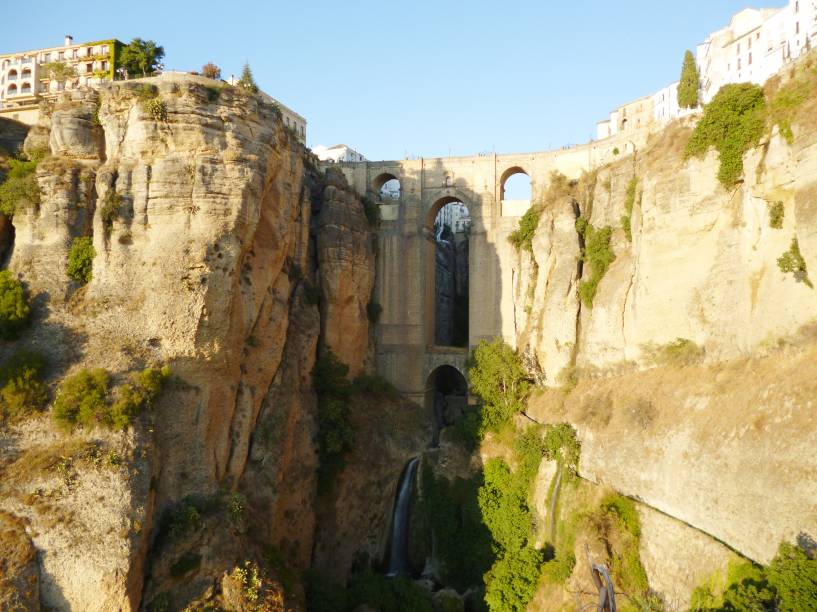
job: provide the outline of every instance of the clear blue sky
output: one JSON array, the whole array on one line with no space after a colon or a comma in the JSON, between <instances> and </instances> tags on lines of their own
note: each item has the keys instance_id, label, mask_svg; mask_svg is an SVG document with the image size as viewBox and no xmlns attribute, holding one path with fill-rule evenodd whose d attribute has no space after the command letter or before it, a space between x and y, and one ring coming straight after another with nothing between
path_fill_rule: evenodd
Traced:
<instances>
[{"instance_id":1,"label":"clear blue sky","mask_svg":"<svg viewBox=\"0 0 817 612\"><path fill-rule=\"evenodd\" d=\"M307 118L309 145L347 143L371 159L400 159L406 154L426 157L475 154L480 151L527 152L587 141L594 133L594 124L620 103L652 92L678 78L684 50L703 40L706 34L727 24L730 16L748 5L742 0L688 0L678 3L641 0L499 1L334 1L164 0L100 1L35 0L6 7L0 25L0 52L11 52L61 44L64 34L73 34L76 42L111 37L127 41L134 37L153 39L165 47L167 69L198 69L209 60L220 66L225 77L238 72L248 59L260 87ZM771 0L762 6L783 6L784 0Z\"/></svg>"}]
</instances>

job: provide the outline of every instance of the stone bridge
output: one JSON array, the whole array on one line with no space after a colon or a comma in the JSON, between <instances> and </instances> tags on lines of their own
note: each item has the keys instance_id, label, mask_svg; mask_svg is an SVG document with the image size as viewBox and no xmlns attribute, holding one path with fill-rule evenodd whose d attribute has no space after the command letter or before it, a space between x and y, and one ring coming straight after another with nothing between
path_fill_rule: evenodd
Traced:
<instances>
[{"instance_id":1,"label":"stone bridge","mask_svg":"<svg viewBox=\"0 0 817 612\"><path fill-rule=\"evenodd\" d=\"M632 153L638 145L631 136L614 138L561 150L538 153L331 164L344 173L349 183L359 194L379 198L382 221L378 234L379 245L376 296L383 310L377 328L378 339L377 371L407 396L421 403L428 399L432 375L436 369L446 365L452 366L466 376L465 363L469 351L483 339L502 338L515 345L512 294L512 265L517 259L507 236L517 228L519 219L535 200L541 199L547 190L552 172L557 171L571 178L578 178L583 171L611 162L619 155ZM446 204L461 201L468 209L471 221L468 245L468 347L435 346L435 240L432 229L437 212ZM531 179L531 200L505 200L504 195L505 181L521 171ZM382 185L395 179L399 181L399 195L380 196Z\"/></svg>"}]
</instances>

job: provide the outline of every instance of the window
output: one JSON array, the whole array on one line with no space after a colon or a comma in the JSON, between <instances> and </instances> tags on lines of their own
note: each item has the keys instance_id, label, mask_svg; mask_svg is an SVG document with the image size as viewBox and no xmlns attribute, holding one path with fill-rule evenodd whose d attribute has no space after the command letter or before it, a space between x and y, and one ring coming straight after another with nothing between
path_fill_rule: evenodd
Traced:
<instances>
[{"instance_id":1,"label":"window","mask_svg":"<svg viewBox=\"0 0 817 612\"><path fill-rule=\"evenodd\" d=\"M86 73L92 73L93 71L93 63L87 63L86 66L86 70L85 68Z\"/></svg>"},{"instance_id":2,"label":"window","mask_svg":"<svg viewBox=\"0 0 817 612\"><path fill-rule=\"evenodd\" d=\"M741 50L740 44L739 42L737 45L737 54L740 54L740 48Z\"/></svg>"},{"instance_id":3,"label":"window","mask_svg":"<svg viewBox=\"0 0 817 612\"><path fill-rule=\"evenodd\" d=\"M741 70L741 60L742 59L738 58L737 65L737 69L740 70Z\"/></svg>"},{"instance_id":4,"label":"window","mask_svg":"<svg viewBox=\"0 0 817 612\"><path fill-rule=\"evenodd\" d=\"M750 36L748 39L748 47L751 51L752 45L752 39Z\"/></svg>"},{"instance_id":5,"label":"window","mask_svg":"<svg viewBox=\"0 0 817 612\"><path fill-rule=\"evenodd\" d=\"M108 62L106 61L102 61L101 64L101 70L106 71L108 70ZM750 62L751 64L751 59Z\"/></svg>"},{"instance_id":6,"label":"window","mask_svg":"<svg viewBox=\"0 0 817 612\"><path fill-rule=\"evenodd\" d=\"M800 29L799 22L796 22L796 34L798 34L800 33Z\"/></svg>"},{"instance_id":7,"label":"window","mask_svg":"<svg viewBox=\"0 0 817 612\"><path fill-rule=\"evenodd\" d=\"M795 12L799 12L799 0L797 0L795 3Z\"/></svg>"},{"instance_id":8,"label":"window","mask_svg":"<svg viewBox=\"0 0 817 612\"><path fill-rule=\"evenodd\" d=\"M102 48L102 54L108 54L109 52L109 46L107 45L103 45Z\"/></svg>"},{"instance_id":9,"label":"window","mask_svg":"<svg viewBox=\"0 0 817 612\"><path fill-rule=\"evenodd\" d=\"M750 52L748 56L748 64L751 65L752 63L752 53Z\"/></svg>"},{"instance_id":10,"label":"window","mask_svg":"<svg viewBox=\"0 0 817 612\"><path fill-rule=\"evenodd\" d=\"M65 60L64 59L64 52L60 51L58 55L58 59L61 61Z\"/></svg>"}]
</instances>

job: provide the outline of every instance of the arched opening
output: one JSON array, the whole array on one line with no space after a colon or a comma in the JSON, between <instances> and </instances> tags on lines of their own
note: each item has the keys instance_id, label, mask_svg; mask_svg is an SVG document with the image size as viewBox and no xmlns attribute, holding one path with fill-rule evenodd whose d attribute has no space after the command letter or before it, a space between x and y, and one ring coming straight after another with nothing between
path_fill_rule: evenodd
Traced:
<instances>
[{"instance_id":1,"label":"arched opening","mask_svg":"<svg viewBox=\"0 0 817 612\"><path fill-rule=\"evenodd\" d=\"M9 97L18 95L17 94L17 88L16 84L12 84L8 87L7 94Z\"/></svg>"},{"instance_id":2,"label":"arched opening","mask_svg":"<svg viewBox=\"0 0 817 612\"><path fill-rule=\"evenodd\" d=\"M26 79L26 78L30 78L32 74L32 72L30 68L24 68L22 72L21 78Z\"/></svg>"},{"instance_id":3,"label":"arched opening","mask_svg":"<svg viewBox=\"0 0 817 612\"><path fill-rule=\"evenodd\" d=\"M383 173L374 179L372 186L375 193L377 193L382 200L399 200L401 195L401 185L399 179L390 173Z\"/></svg>"},{"instance_id":4,"label":"arched opening","mask_svg":"<svg viewBox=\"0 0 817 612\"><path fill-rule=\"evenodd\" d=\"M18 73L16 69L11 69L8 74L8 81L15 80L18 78Z\"/></svg>"},{"instance_id":5,"label":"arched opening","mask_svg":"<svg viewBox=\"0 0 817 612\"><path fill-rule=\"evenodd\" d=\"M442 365L433 370L427 380L426 389L427 405L432 408L434 424L433 446L437 446L439 442L439 432L446 427L454 424L467 410L468 385L464 375L455 367L448 365Z\"/></svg>"},{"instance_id":6,"label":"arched opening","mask_svg":"<svg viewBox=\"0 0 817 612\"><path fill-rule=\"evenodd\" d=\"M20 90L21 95L22 94L27 94L31 92L31 84L26 82L22 84Z\"/></svg>"},{"instance_id":7,"label":"arched opening","mask_svg":"<svg viewBox=\"0 0 817 612\"><path fill-rule=\"evenodd\" d=\"M514 201L525 201L530 202L532 199L532 184L529 176L521 167L514 167L505 171L502 176L501 183L501 200Z\"/></svg>"},{"instance_id":8,"label":"arched opening","mask_svg":"<svg viewBox=\"0 0 817 612\"><path fill-rule=\"evenodd\" d=\"M468 209L464 203L455 197L446 197L437 202L430 212L427 224L434 252L430 260L433 264L433 270L429 270L429 284L433 283L433 293L429 296L429 303L433 305L433 310L430 314L429 331L433 331L433 338L429 338L434 345L467 348L469 339L469 240L471 221Z\"/></svg>"}]
</instances>

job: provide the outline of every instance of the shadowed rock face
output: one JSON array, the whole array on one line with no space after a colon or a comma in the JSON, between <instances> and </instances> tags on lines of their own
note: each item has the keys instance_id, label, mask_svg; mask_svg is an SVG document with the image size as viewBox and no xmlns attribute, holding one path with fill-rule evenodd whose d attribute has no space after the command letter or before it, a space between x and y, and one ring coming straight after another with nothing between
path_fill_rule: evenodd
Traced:
<instances>
[{"instance_id":1,"label":"shadowed rock face","mask_svg":"<svg viewBox=\"0 0 817 612\"><path fill-rule=\"evenodd\" d=\"M213 584L246 548L246 533L259 551L262 543L278 545L286 561L303 570L310 562L314 524L316 414L311 375L321 328L327 333L326 343L357 371L370 359L366 309L374 279L374 253L359 199L333 186L325 187L316 172L305 166L307 153L285 130L276 109L229 87L220 90L216 99L197 78L153 79L153 96L165 105L163 119L146 111L137 83L118 84L61 101L31 137L50 144L51 155L37 167L42 204L15 217L16 239L10 267L46 307L43 318L81 336L78 361L68 360L61 343L35 339L66 368L105 367L117 374L158 362L168 363L180 382L165 393L148 426L139 422L129 434L104 434L121 447L129 468L108 483L109 494L99 504L98 514L120 519L124 528L94 531L90 523L88 537L107 552L94 556L52 534L60 530L18 503L0 502L33 522L35 547L42 551L39 570L48 580L42 598L44 605L90 610L135 609L142 598L147 566L151 572L144 593L146 600L175 587L167 572L179 553L175 544L157 548L158 516L187 495L211 496L221 491L244 491L246 530L230 547L201 543L202 567L190 584ZM91 235L95 252L92 280L80 290L66 277L66 257L74 237ZM326 322L303 290L307 283L323 288ZM319 249L310 248L310 224L313 199L325 202L315 232ZM24 432L15 439L15 452L23 452L36 441ZM77 477L90 491L100 484L81 472ZM80 503L69 495L64 504ZM188 589L182 599L198 595Z\"/></svg>"}]
</instances>

